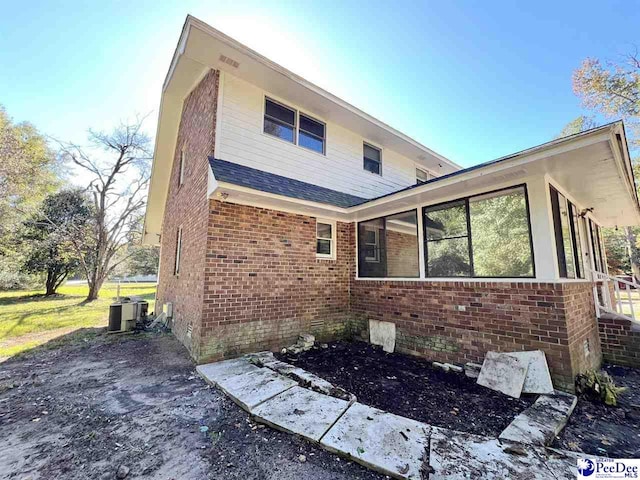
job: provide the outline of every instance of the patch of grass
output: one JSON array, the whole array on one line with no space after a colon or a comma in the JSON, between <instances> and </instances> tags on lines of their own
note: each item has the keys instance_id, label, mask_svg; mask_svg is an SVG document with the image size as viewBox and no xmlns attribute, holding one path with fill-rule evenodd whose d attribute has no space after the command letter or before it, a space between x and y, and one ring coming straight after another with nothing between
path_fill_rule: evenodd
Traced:
<instances>
[{"instance_id":1,"label":"patch of grass","mask_svg":"<svg viewBox=\"0 0 640 480\"><path fill-rule=\"evenodd\" d=\"M0 292L0 357L11 356L49 341L59 330L61 335L80 328L106 326L108 322L109 306L116 298L117 284L105 284L101 290L99 299L88 303L84 303L88 290L88 285L74 285L64 286L59 289L59 295L52 297L43 297L44 291L31 290ZM139 295L149 302L149 312L153 311L156 284L151 283L141 283L137 284L122 284L120 292L121 296Z\"/></svg>"}]
</instances>

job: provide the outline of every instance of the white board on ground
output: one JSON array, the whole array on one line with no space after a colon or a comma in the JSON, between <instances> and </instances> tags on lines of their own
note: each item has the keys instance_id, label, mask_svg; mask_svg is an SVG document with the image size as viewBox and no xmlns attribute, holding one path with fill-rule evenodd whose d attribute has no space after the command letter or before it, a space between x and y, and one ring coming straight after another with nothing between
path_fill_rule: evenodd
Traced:
<instances>
[{"instance_id":1,"label":"white board on ground","mask_svg":"<svg viewBox=\"0 0 640 480\"><path fill-rule=\"evenodd\" d=\"M252 372L259 371L260 368L252 364L245 358L238 358L235 359L199 365L196 368L197 371L205 380L214 385L231 377L242 374Z\"/></svg>"},{"instance_id":2,"label":"white board on ground","mask_svg":"<svg viewBox=\"0 0 640 480\"><path fill-rule=\"evenodd\" d=\"M321 445L333 452L344 455L369 468L398 479L420 479L426 455L431 426L386 412L355 402L325 435L321 441Z\"/></svg>"},{"instance_id":3,"label":"white board on ground","mask_svg":"<svg viewBox=\"0 0 640 480\"><path fill-rule=\"evenodd\" d=\"M519 358L502 353L494 352L487 352L477 382L478 384L503 393L514 398L519 398L521 394L528 368L528 362Z\"/></svg>"},{"instance_id":4,"label":"white board on ground","mask_svg":"<svg viewBox=\"0 0 640 480\"><path fill-rule=\"evenodd\" d=\"M252 414L258 420L275 428L304 437L317 442L336 421L349 406L349 402L318 393L298 386L287 390L254 408Z\"/></svg>"},{"instance_id":5,"label":"white board on ground","mask_svg":"<svg viewBox=\"0 0 640 480\"><path fill-rule=\"evenodd\" d=\"M396 327L394 323L375 320L369 320L369 324L370 344L382 346L384 351L390 353L394 352L396 340Z\"/></svg>"},{"instance_id":6,"label":"white board on ground","mask_svg":"<svg viewBox=\"0 0 640 480\"><path fill-rule=\"evenodd\" d=\"M525 393L550 394L554 391L552 381L544 352L540 350L534 351L510 352L506 354L520 359L525 362L528 362L528 369L522 392Z\"/></svg>"}]
</instances>

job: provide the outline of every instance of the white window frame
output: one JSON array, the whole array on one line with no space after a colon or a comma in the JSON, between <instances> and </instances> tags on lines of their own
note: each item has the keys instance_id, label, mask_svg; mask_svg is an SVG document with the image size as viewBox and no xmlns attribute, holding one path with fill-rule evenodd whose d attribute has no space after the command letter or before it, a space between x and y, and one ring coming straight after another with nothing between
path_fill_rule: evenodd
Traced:
<instances>
[{"instance_id":1,"label":"white window frame","mask_svg":"<svg viewBox=\"0 0 640 480\"><path fill-rule=\"evenodd\" d=\"M373 175L377 175L381 177L383 176L383 148L373 143L363 139L362 156L363 165L363 170ZM364 155L364 151L365 145L369 147L379 151L380 155L379 166L379 171L378 173L367 170L364 165L365 156Z\"/></svg>"},{"instance_id":2,"label":"white window frame","mask_svg":"<svg viewBox=\"0 0 640 480\"><path fill-rule=\"evenodd\" d=\"M271 138L274 138L283 142L294 145L314 154L326 156L327 143L328 139L327 123L316 116L308 113L307 112L291 106L286 103L275 98L265 93L263 97L262 128L261 133ZM267 116L266 109L267 100L294 112L294 130L293 141L290 141L264 131L264 121ZM303 115L313 121L324 125L323 150L324 151L320 152L304 146L299 144L300 126L300 115Z\"/></svg>"},{"instance_id":3,"label":"white window frame","mask_svg":"<svg viewBox=\"0 0 640 480\"><path fill-rule=\"evenodd\" d=\"M183 228L181 224L178 228L176 242L175 258L174 269L174 275L179 277L180 273L181 250L182 248L182 238Z\"/></svg>"},{"instance_id":4,"label":"white window frame","mask_svg":"<svg viewBox=\"0 0 640 480\"><path fill-rule=\"evenodd\" d=\"M183 147L180 152L180 159L179 180L179 186L183 185L184 183L184 179L185 159L185 151L184 147Z\"/></svg>"},{"instance_id":5,"label":"white window frame","mask_svg":"<svg viewBox=\"0 0 640 480\"><path fill-rule=\"evenodd\" d=\"M330 259L334 260L336 257L336 245L337 247L336 238L336 223L335 221L319 218L316 221L316 257L320 259ZM322 254L317 252L317 240L321 238L318 236L318 224L322 224L331 225L330 254ZM328 239L323 238L324 241Z\"/></svg>"}]
</instances>

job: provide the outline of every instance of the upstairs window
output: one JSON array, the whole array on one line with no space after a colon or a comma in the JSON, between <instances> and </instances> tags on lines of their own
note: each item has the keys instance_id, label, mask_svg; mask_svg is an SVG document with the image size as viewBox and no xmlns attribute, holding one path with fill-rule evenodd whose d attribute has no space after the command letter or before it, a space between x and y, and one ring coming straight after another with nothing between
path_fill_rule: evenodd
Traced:
<instances>
[{"instance_id":1,"label":"upstairs window","mask_svg":"<svg viewBox=\"0 0 640 480\"><path fill-rule=\"evenodd\" d=\"M267 98L265 106L264 128L264 132L277 137L288 142L295 143L296 119L296 111Z\"/></svg>"},{"instance_id":2,"label":"upstairs window","mask_svg":"<svg viewBox=\"0 0 640 480\"><path fill-rule=\"evenodd\" d=\"M325 153L325 125L319 121L315 120L308 116L301 113L299 116L299 125L298 144L301 146L317 152L323 154Z\"/></svg>"},{"instance_id":3,"label":"upstairs window","mask_svg":"<svg viewBox=\"0 0 640 480\"><path fill-rule=\"evenodd\" d=\"M177 277L180 272L181 249L182 247L182 226L180 226L177 231L176 243L175 258L175 264L174 273Z\"/></svg>"},{"instance_id":4,"label":"upstairs window","mask_svg":"<svg viewBox=\"0 0 640 480\"><path fill-rule=\"evenodd\" d=\"M364 169L372 173L376 174L381 175L381 151L380 149L366 143L363 143Z\"/></svg>"},{"instance_id":5,"label":"upstairs window","mask_svg":"<svg viewBox=\"0 0 640 480\"><path fill-rule=\"evenodd\" d=\"M418 168L416 168L416 184L420 184L425 183L431 179L432 177L430 173L422 169Z\"/></svg>"},{"instance_id":6,"label":"upstairs window","mask_svg":"<svg viewBox=\"0 0 640 480\"><path fill-rule=\"evenodd\" d=\"M182 148L180 154L179 177L179 185L182 185L184 182L185 159L185 153L184 148Z\"/></svg>"},{"instance_id":7,"label":"upstairs window","mask_svg":"<svg viewBox=\"0 0 640 480\"><path fill-rule=\"evenodd\" d=\"M316 253L318 258L335 258L335 227L333 223L326 222L318 220L316 224Z\"/></svg>"}]
</instances>

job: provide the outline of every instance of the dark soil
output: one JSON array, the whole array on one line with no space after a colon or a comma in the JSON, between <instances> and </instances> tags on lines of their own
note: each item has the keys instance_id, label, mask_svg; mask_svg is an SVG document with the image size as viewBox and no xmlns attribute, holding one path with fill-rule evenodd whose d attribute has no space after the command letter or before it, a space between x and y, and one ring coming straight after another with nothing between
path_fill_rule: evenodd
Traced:
<instances>
[{"instance_id":1,"label":"dark soil","mask_svg":"<svg viewBox=\"0 0 640 480\"><path fill-rule=\"evenodd\" d=\"M256 479L379 479L386 478L292 436L254 423L247 414L219 392L205 384L197 375L184 347L169 334L107 335L100 330L85 330L0 364L0 477L11 479L114 479L120 466L130 469L126 478L181 479Z\"/></svg>"},{"instance_id":2,"label":"dark soil","mask_svg":"<svg viewBox=\"0 0 640 480\"><path fill-rule=\"evenodd\" d=\"M360 402L386 411L433 425L470 433L497 436L506 428L516 415L532 404L536 397L528 394L517 400L478 385L475 380L458 373L447 373L431 366L430 362L417 358L396 353L389 354L364 342L336 342L329 344L329 348L323 349L318 347L298 355L279 355L280 359L305 369L356 395Z\"/></svg>"},{"instance_id":3,"label":"dark soil","mask_svg":"<svg viewBox=\"0 0 640 480\"><path fill-rule=\"evenodd\" d=\"M554 443L556 447L602 456L607 456L613 458L640 458L640 369L609 365L604 368L614 380L617 386L625 386L629 389L621 394L617 407L606 406L597 399L587 395L579 396L577 405L566 426Z\"/></svg>"}]
</instances>

